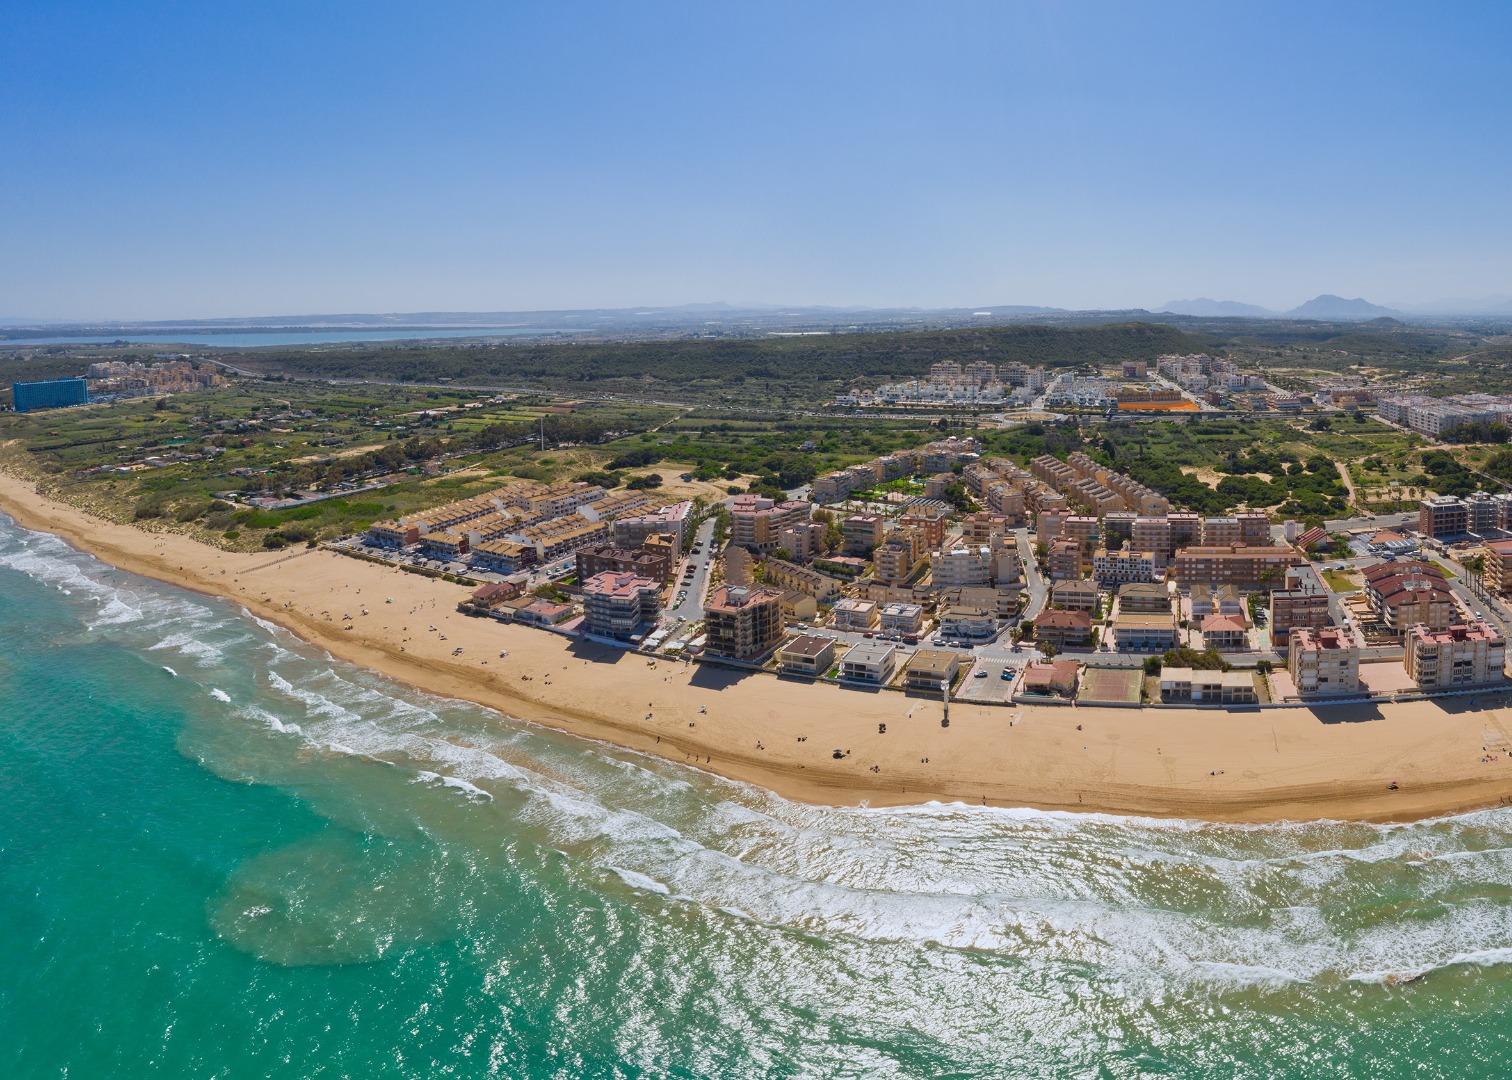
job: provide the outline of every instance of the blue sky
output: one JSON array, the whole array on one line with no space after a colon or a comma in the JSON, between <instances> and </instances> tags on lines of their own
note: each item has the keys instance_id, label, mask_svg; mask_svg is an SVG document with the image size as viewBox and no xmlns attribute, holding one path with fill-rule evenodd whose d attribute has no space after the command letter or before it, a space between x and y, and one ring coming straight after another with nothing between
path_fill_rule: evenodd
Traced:
<instances>
[{"instance_id":1,"label":"blue sky","mask_svg":"<svg viewBox=\"0 0 1512 1080\"><path fill-rule=\"evenodd\" d=\"M479 310L729 302L947 306L1020 303L1075 307L1149 306L1199 294L1287 308L1325 290L1389 303L1512 292L1511 4L1333 3L682 3L82 2L6 0L0 21L0 318L148 318L350 311Z\"/></svg>"}]
</instances>

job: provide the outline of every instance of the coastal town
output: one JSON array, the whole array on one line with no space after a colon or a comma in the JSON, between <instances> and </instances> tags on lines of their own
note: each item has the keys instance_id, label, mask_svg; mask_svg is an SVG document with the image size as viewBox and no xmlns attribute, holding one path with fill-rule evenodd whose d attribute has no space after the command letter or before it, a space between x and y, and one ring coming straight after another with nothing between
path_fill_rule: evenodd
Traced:
<instances>
[{"instance_id":1,"label":"coastal town","mask_svg":"<svg viewBox=\"0 0 1512 1080\"><path fill-rule=\"evenodd\" d=\"M686 471L667 485L659 474L629 483L602 471L579 478L513 476L449 502L419 497L420 506L337 536L286 529L264 537L269 548L304 537L346 555L470 586L462 612L655 657L866 691L889 690L975 704L1254 709L1480 692L1503 685L1512 575L1512 490L1450 461L1461 495L1395 482L1372 503L1331 458L1248 449L1231 454L1226 468L1245 477L1230 513L1201 512L1182 500L1192 484L1163 492L1114 465L1094 440L1099 428L1121 435L1143 424L1292 423L1305 438L1339 420L1425 441L1506 424L1512 398L1487 394L1429 398L1402 379L1374 386L1361 376L1314 377L1309 385L1200 353L1065 371L1014 363L936 361L917 379L838 396L828 407L862 427L898 409L936 408L936 430L964 409L972 427L827 471L789 469L792 487L774 477L722 489ZM93 361L85 378L15 386L17 413L224 388L219 366L187 355L160 354L151 362ZM367 471L334 472L333 487L280 493L246 484L269 470L238 469L242 486L214 492L234 523L386 490L404 459L375 456ZM390 437L468 416L539 420L542 449L549 406L525 412L514 395L395 415ZM994 454L983 426L1007 432L1068 429L1082 449ZM201 455L181 446L144 462L158 468L226 452L223 438ZM504 442L530 450L537 435L524 425ZM1271 484L1274 495L1244 504L1255 484ZM1345 506L1356 516L1323 519L1320 509ZM664 459L652 446L620 459ZM218 427L244 433L250 421L237 418ZM1467 477L1499 489L1463 491Z\"/></svg>"},{"instance_id":2,"label":"coastal town","mask_svg":"<svg viewBox=\"0 0 1512 1080\"><path fill-rule=\"evenodd\" d=\"M1512 589L1512 492L1427 496L1410 510L1310 526L1255 509L1213 516L1193 512L1081 451L1018 462L984 453L978 437L945 437L822 475L789 492L668 500L647 489L610 491L594 483L515 480L487 492L373 524L330 545L347 554L474 585L465 612L668 658L868 690L887 689L979 703L1232 708L1355 702L1493 689L1505 683L1506 596ZM1416 431L1442 425L1450 414L1472 424L1512 412L1506 401L1417 405L1329 386L1308 406L1373 405ZM1056 383L982 364L933 366L928 386L994 386L1000 378L1037 392ZM1250 379L1215 364L1211 376L1193 371L1200 359L1175 356L1147 369L1195 394L1209 376L1232 393ZM1083 403L1149 405L1113 394ZM1122 365L1121 379L1145 378L1145 365Z\"/></svg>"}]
</instances>

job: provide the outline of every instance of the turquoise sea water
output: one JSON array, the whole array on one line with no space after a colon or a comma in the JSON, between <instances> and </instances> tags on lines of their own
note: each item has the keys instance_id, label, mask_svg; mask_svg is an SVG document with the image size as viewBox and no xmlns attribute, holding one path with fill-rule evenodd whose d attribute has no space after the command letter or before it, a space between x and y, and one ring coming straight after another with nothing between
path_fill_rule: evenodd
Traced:
<instances>
[{"instance_id":1,"label":"turquoise sea water","mask_svg":"<svg viewBox=\"0 0 1512 1080\"><path fill-rule=\"evenodd\" d=\"M230 606L132 577L0 519L0 1077L1135 1077L1506 1076L1512 1069L1512 816L1502 810L1396 828L1324 823L1250 828L940 806L908 810L815 809L667 764L526 727L477 708L429 698L333 660Z\"/></svg>"}]
</instances>

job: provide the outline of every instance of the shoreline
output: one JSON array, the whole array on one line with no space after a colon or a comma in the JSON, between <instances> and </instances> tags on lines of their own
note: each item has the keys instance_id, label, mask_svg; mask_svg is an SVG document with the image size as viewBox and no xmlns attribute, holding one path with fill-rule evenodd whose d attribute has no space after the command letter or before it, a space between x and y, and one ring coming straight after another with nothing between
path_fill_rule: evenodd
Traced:
<instances>
[{"instance_id":1,"label":"shoreline","mask_svg":"<svg viewBox=\"0 0 1512 1080\"><path fill-rule=\"evenodd\" d=\"M1473 711L1467 699L1276 709L1260 712L952 704L950 729L941 729L939 701L895 692L852 690L651 658L526 627L461 615L454 609L467 588L319 550L228 553L175 533L158 533L108 521L37 493L33 482L0 471L0 508L25 528L51 533L119 569L229 600L333 655L429 693L475 702L510 717L685 764L810 804L892 806L938 802L1246 823L1322 819L1411 821L1512 804L1512 754L1512 711L1507 690L1488 693L1497 706ZM1481 762L1488 744L1498 760Z\"/></svg>"}]
</instances>

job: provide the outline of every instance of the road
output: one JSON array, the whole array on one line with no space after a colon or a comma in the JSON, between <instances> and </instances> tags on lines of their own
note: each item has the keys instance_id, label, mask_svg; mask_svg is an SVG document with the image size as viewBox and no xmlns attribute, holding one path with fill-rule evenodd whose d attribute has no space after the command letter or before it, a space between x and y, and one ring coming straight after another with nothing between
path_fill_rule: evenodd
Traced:
<instances>
[{"instance_id":1,"label":"road","mask_svg":"<svg viewBox=\"0 0 1512 1080\"><path fill-rule=\"evenodd\" d=\"M1027 527L1014 530L1025 577L1027 596L1026 603L1021 616L1022 621L1032 620L1044 607L1047 601L1049 586L1039 570Z\"/></svg>"},{"instance_id":2,"label":"road","mask_svg":"<svg viewBox=\"0 0 1512 1080\"><path fill-rule=\"evenodd\" d=\"M1197 406L1200 412L1215 412L1220 411L1217 407L1206 401L1197 397L1178 384L1155 371L1151 370L1148 374L1149 380L1179 393L1183 399Z\"/></svg>"},{"instance_id":3,"label":"road","mask_svg":"<svg viewBox=\"0 0 1512 1080\"><path fill-rule=\"evenodd\" d=\"M679 606L668 608L668 615L689 623L701 621L705 616L705 604L713 563L718 553L712 550L712 544L715 522L712 516L700 526L693 537L689 553L677 579L679 590L685 597ZM691 580L686 573L692 571Z\"/></svg>"},{"instance_id":4,"label":"road","mask_svg":"<svg viewBox=\"0 0 1512 1080\"><path fill-rule=\"evenodd\" d=\"M1413 525L1418 519L1418 515L1415 511L1346 519L1326 520L1323 526L1331 532L1343 532L1366 528L1381 529L1393 529L1405 525Z\"/></svg>"}]
</instances>

